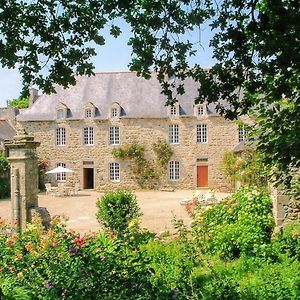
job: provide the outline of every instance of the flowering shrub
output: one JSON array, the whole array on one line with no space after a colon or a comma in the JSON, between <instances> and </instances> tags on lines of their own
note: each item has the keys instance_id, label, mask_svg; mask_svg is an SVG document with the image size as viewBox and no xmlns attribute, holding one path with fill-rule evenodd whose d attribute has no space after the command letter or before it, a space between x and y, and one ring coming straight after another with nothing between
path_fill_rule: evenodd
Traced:
<instances>
[{"instance_id":1,"label":"flowering shrub","mask_svg":"<svg viewBox=\"0 0 300 300\"><path fill-rule=\"evenodd\" d=\"M216 199L215 193L213 190L209 190L206 194L207 195L203 195L200 191L196 190L190 198L184 200L183 203L185 206L185 208L190 216L192 216L193 215L196 208L197 207L207 206L208 202L208 199Z\"/></svg>"},{"instance_id":2,"label":"flowering shrub","mask_svg":"<svg viewBox=\"0 0 300 300\"><path fill-rule=\"evenodd\" d=\"M145 229L139 229L138 224L131 224L130 229L126 234L120 237L112 232L105 232L94 235L79 235L72 231L68 231L58 218L53 218L51 229L46 232L42 229L39 219L28 225L27 229L20 234L16 233L15 228L8 226L1 218L0 223L0 291L1 299L87 299L116 300L121 299L170 299L169 296L174 294L174 284L179 281L182 286L188 286L188 282L181 282L182 277L180 263L184 263L184 256L168 261L172 256L172 249L168 250L168 257L163 250L154 255L155 249L151 246L151 251L140 249L137 237L145 236ZM161 265L170 270L174 269L173 262L177 261L178 271L172 273L168 276L162 276L158 269L153 267L163 261ZM189 269L182 267L184 274L189 274ZM149 237L141 242L146 243Z\"/></svg>"},{"instance_id":3,"label":"flowering shrub","mask_svg":"<svg viewBox=\"0 0 300 300\"><path fill-rule=\"evenodd\" d=\"M224 200L218 204L213 206L209 206L204 209L198 209L194 215L192 227L194 237L205 251L218 254L222 257L227 259L238 257L243 254L246 255L254 255L266 248L265 244L270 242L271 234L274 223L272 212L272 206L271 199L265 191L259 190L253 187L248 188L243 188L238 191L230 198Z\"/></svg>"}]
</instances>

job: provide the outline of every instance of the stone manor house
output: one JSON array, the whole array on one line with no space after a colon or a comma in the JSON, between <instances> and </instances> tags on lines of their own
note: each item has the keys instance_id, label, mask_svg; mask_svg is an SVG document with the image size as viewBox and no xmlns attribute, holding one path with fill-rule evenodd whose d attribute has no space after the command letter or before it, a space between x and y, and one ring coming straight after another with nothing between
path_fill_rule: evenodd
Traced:
<instances>
[{"instance_id":1,"label":"stone manor house","mask_svg":"<svg viewBox=\"0 0 300 300\"><path fill-rule=\"evenodd\" d=\"M226 120L217 113L214 105L194 104L198 86L191 80L185 82L186 94L180 97L178 104L172 107L165 106L165 99L161 92L161 88L155 76L148 80L136 76L135 72L116 72L114 73L98 73L92 77L79 77L76 85L67 89L58 87L55 94L38 96L36 91L32 88L30 108L21 111L17 118L18 123L40 143L38 154L41 159L48 161L50 169L61 166L74 170L74 173L60 173L55 176L49 174L48 181L63 181L80 182L80 188L102 190L120 187L127 188L140 188L134 178L128 161L116 159L112 154L112 150L117 147L122 147L136 141L145 146L147 158L153 157L152 145L159 139L164 139L169 143L173 151L173 155L170 160L165 174L161 180L161 186L171 186L176 189L190 189L201 188L226 189L226 182L221 170L221 163L225 151L233 150L245 137L245 131L234 122Z\"/></svg>"}]
</instances>

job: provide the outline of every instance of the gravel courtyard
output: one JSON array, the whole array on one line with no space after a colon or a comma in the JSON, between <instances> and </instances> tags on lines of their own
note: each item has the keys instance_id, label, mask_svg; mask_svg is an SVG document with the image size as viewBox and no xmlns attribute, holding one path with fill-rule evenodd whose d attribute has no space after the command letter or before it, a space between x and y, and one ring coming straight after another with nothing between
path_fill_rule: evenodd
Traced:
<instances>
[{"instance_id":1,"label":"gravel courtyard","mask_svg":"<svg viewBox=\"0 0 300 300\"><path fill-rule=\"evenodd\" d=\"M188 190L179 190L174 192L160 191L135 191L140 208L143 214L142 219L142 226L147 227L150 231L159 232L173 229L172 224L172 220L174 217L183 219L186 224L189 224L189 218L187 213L182 205L180 205L180 201L192 195L194 191ZM47 195L44 193L39 193L39 206L46 207L52 216L57 215L64 215L70 218L67 223L68 228L73 229L78 232L83 233L98 231L100 228L95 216L97 210L96 203L97 199L101 197L102 193L89 190L82 190L78 195L66 197L55 197ZM0 200L0 216L10 220L11 216L11 201L8 199ZM225 197L229 194L223 193L217 193L216 197L220 199Z\"/></svg>"}]
</instances>

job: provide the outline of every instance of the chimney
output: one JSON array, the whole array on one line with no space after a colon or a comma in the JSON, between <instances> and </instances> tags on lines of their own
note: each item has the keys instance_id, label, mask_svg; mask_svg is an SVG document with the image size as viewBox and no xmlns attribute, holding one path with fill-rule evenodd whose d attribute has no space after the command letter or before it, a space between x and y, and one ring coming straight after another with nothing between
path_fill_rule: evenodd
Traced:
<instances>
[{"instance_id":1,"label":"chimney","mask_svg":"<svg viewBox=\"0 0 300 300\"><path fill-rule=\"evenodd\" d=\"M38 90L34 88L31 87L29 90L29 107L31 107L37 99L38 97Z\"/></svg>"}]
</instances>

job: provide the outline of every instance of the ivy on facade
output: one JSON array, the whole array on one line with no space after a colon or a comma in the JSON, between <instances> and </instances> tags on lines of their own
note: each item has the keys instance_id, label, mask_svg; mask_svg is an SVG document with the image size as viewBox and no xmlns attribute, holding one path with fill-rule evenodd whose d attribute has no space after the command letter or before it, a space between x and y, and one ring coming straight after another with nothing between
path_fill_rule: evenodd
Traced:
<instances>
[{"instance_id":1,"label":"ivy on facade","mask_svg":"<svg viewBox=\"0 0 300 300\"><path fill-rule=\"evenodd\" d=\"M173 152L169 144L168 144L163 140L159 139L155 144L154 142L152 149L155 154L155 160L147 159L145 154L146 150L145 147L136 141L126 146L121 148L117 148L113 149L112 153L114 157L123 160L129 160L131 163L131 170L133 174L135 179L141 188L149 188L153 189L159 187L161 177L166 173L167 165L170 159L173 154Z\"/></svg>"}]
</instances>

